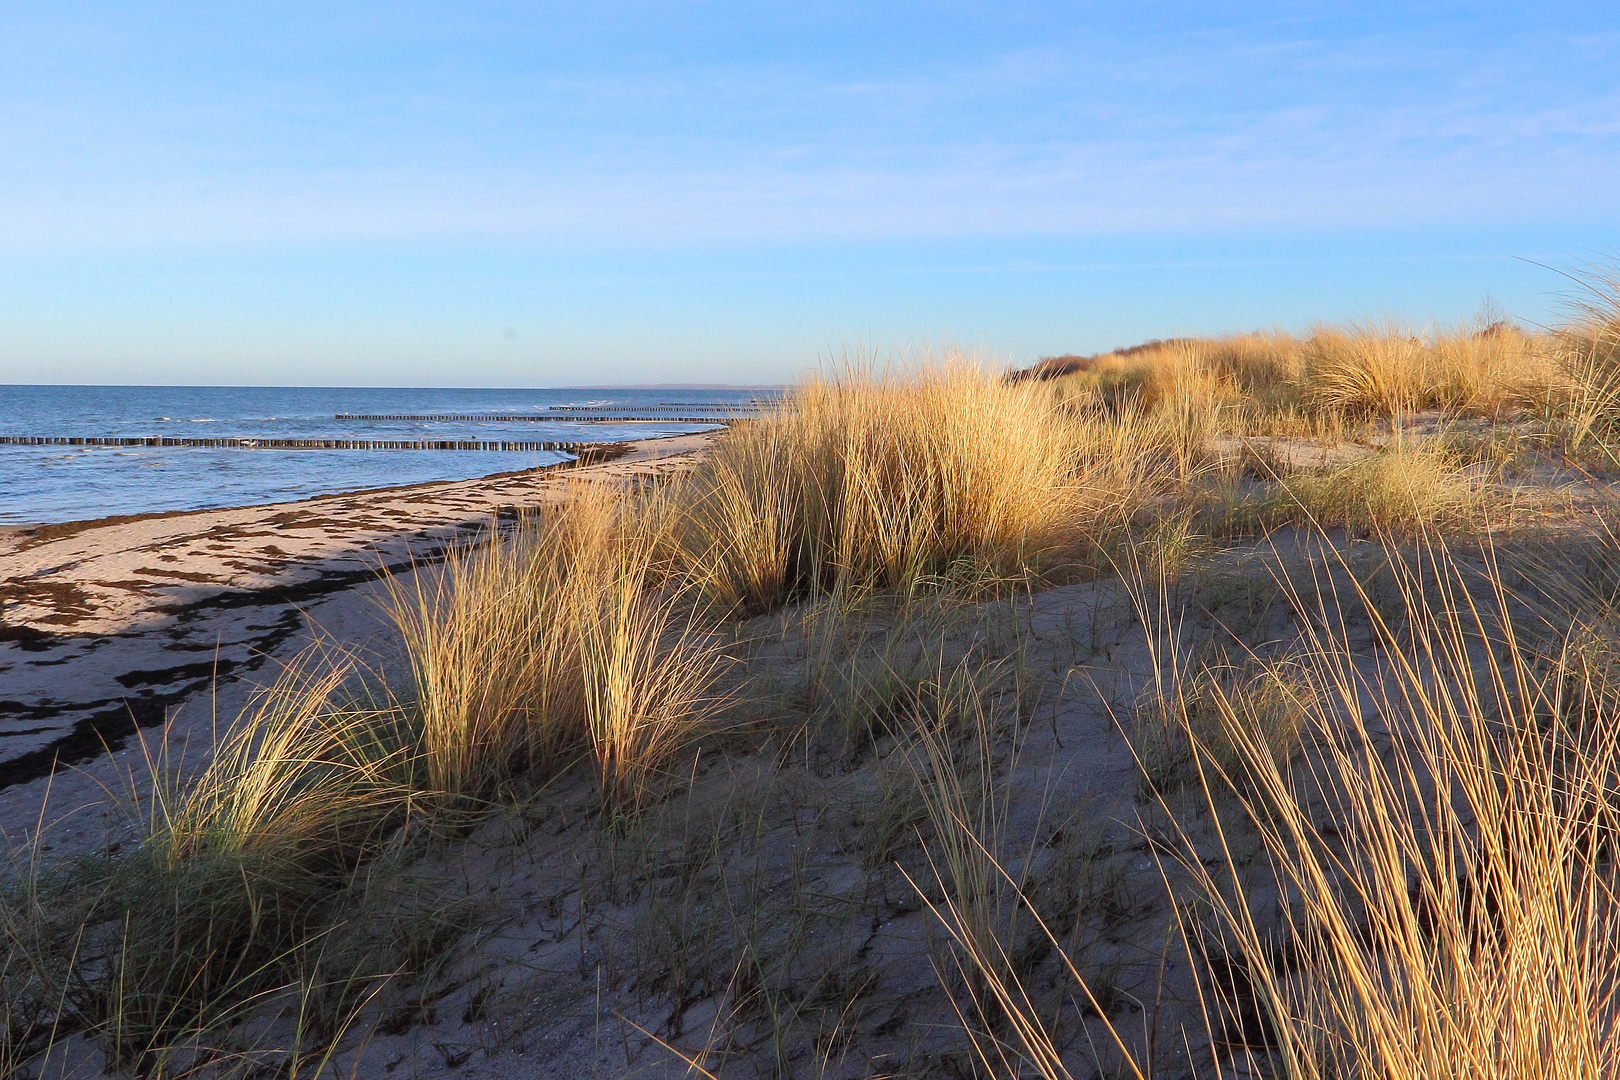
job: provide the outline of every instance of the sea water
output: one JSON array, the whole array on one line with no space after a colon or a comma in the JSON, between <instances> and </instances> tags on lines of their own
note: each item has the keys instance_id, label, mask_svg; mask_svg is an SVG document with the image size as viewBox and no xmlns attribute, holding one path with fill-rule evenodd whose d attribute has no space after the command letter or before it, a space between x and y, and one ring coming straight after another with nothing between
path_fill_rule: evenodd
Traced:
<instances>
[{"instance_id":1,"label":"sea water","mask_svg":"<svg viewBox=\"0 0 1620 1080\"><path fill-rule=\"evenodd\" d=\"M674 422L667 417L745 409L771 392L764 388L686 389L479 389L50 386L0 385L0 437L191 438L616 442L711 429L714 424ZM558 463L572 456L560 451L437 450L347 450L122 446L0 446L0 524L40 524L122 515L260 504L364 488L464 479ZM583 420L339 420L339 414L383 415L568 416L582 407L606 413L650 417L643 423L588 422Z\"/></svg>"}]
</instances>

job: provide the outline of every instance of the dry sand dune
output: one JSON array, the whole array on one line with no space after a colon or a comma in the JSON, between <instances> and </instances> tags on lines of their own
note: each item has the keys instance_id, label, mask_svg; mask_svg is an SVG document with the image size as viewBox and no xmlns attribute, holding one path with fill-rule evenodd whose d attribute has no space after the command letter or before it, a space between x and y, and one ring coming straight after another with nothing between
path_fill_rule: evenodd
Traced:
<instances>
[{"instance_id":1,"label":"dry sand dune","mask_svg":"<svg viewBox=\"0 0 1620 1080\"><path fill-rule=\"evenodd\" d=\"M132 696L205 758L219 655L217 716L242 716L246 693L320 633L399 675L405 693L380 710L334 693L350 668L281 684L282 705L191 777L176 814L142 823L106 791L151 775L138 746L57 774L55 823L0 908L9 932L12 1057L32 1076L1299 1076L1285 1055L1391 1067L1334 1069L1416 1079L1437 1075L1408 1059L1412 1031L1524 1074L1559 1031L1561 1064L1537 1075L1611 1075L1616 1045L1608 1008L1620 968L1612 866L1594 823L1594 874L1568 874L1561 845L1583 841L1588 822L1612 822L1617 670L1613 456L1586 433L1620 431L1606 411L1574 425L1530 406L1588 384L1549 382L1499 399L1371 411L1358 397L1322 417L1320 364L1245 390L1295 349L1411 357L1406 342L1216 342L1120 373L1123 384L1017 385L958 368L807 384L793 409L708 437L644 444L594 474L628 479L691 468L646 498L565 489L567 473L489 479L286 505L13 536L7 592L15 708L35 711L35 744L15 741L0 817L12 839L27 838L46 799L31 769ZM573 499L435 571L434 596L386 628L378 568L430 557L502 508ZM1514 911L1476 900L1507 887L1536 893Z\"/></svg>"}]
</instances>

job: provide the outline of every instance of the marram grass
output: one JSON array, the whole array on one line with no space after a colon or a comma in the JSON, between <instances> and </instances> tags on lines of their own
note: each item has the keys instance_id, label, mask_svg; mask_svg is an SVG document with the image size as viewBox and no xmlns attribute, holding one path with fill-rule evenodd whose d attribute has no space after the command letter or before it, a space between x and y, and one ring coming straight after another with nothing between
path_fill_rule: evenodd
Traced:
<instances>
[{"instance_id":1,"label":"marram grass","mask_svg":"<svg viewBox=\"0 0 1620 1080\"><path fill-rule=\"evenodd\" d=\"M1037 385L1011 386L957 358L886 374L855 365L801 384L761 418L736 426L680 486L676 498L684 510L675 537L692 579L715 604L750 615L816 595L852 597L884 590L910 595L926 590L975 587L1021 578L1120 525L1159 489L1176 464L1176 442L1165 423L1122 424L1068 415Z\"/></svg>"},{"instance_id":2,"label":"marram grass","mask_svg":"<svg viewBox=\"0 0 1620 1080\"><path fill-rule=\"evenodd\" d=\"M5 1070L68 1029L91 1035L114 1068L173 1074L261 1003L289 992L342 927L345 889L411 823L461 826L525 790L581 767L601 790L604 824L629 823L724 712L724 623L807 601L839 619L870 597L974 599L1076 564L1107 566L1109 549L1167 521L1232 537L1284 525L1426 539L1437 528L1481 523L1482 485L1442 451L1401 441L1339 466L1220 476L1219 434L1332 436L1428 410L1461 417L1536 419L1535 439L1569 452L1612 443L1620 418L1613 311L1604 309L1565 333L1533 335L1499 325L1418 333L1388 324L1166 343L1106 356L1056 383L1008 382L954 356L884 373L858 363L804 383L759 419L737 422L689 473L645 490L578 484L562 502L385 584L410 674L398 697L357 698L353 665L313 658L289 668L184 783L159 760L129 850L71 868L33 861L3 897ZM1285 663L1237 660L1170 683L1138 737L1148 790L1167 815L1202 795L1217 823L1236 804L1288 895L1280 926L1262 922L1250 897L1191 857L1182 870L1201 883L1204 921L1182 923L1186 959L1205 964L1212 932L1243 960L1275 1044L1239 1062L1293 1078L1607 1077L1620 1072L1620 926L1614 907L1615 790L1620 754L1609 669L1588 659L1610 630L1574 610L1568 649L1550 656L1519 642L1507 604L1479 607L1480 586L1440 553L1403 581L1399 619L1363 595L1294 593L1297 624L1310 630ZM910 734L944 943L967 996L955 1002L980 1070L991 1077L1089 1075L1057 1039L1047 997L1020 983L1017 951L1044 933L1082 996L1103 1015L1077 964L1024 900L1029 865L991 764L998 751L967 674L933 688L957 729L920 720ZM1364 606L1380 662L1372 667L1325 612ZM1152 1072L1107 1020L1114 1055L1126 1075ZM1212 1040L1232 987L1203 979Z\"/></svg>"},{"instance_id":3,"label":"marram grass","mask_svg":"<svg viewBox=\"0 0 1620 1080\"><path fill-rule=\"evenodd\" d=\"M441 567L418 569L410 582L389 578L389 613L401 631L414 678L421 761L430 795L475 807L517 777L543 778L559 772L584 753L595 756L606 800L621 809L631 809L659 768L701 725L725 657L694 606L659 571L661 508L606 485L573 486L563 504L519 523L510 538L492 532L480 542L450 553Z\"/></svg>"}]
</instances>

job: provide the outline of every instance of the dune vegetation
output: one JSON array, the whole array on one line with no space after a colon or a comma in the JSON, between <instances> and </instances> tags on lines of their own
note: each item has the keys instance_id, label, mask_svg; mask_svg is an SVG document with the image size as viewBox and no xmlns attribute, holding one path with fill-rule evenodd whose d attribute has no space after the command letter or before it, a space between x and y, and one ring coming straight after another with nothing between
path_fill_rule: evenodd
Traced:
<instances>
[{"instance_id":1,"label":"dune vegetation","mask_svg":"<svg viewBox=\"0 0 1620 1080\"><path fill-rule=\"evenodd\" d=\"M1620 543L1614 530L1620 442L1620 311L1603 288L1570 327L1535 334L1498 319L1429 332L1381 323L1159 343L1002 374L957 354L846 364L800 384L761 417L740 420L688 471L638 488L579 479L558 499L380 587L402 659L388 668L334 646L303 654L193 767L154 745L147 784L121 800L134 840L63 859L35 835L0 890L0 1077L417 1075L843 1077L1610 1077L1620 1073L1620 880Z\"/></svg>"}]
</instances>

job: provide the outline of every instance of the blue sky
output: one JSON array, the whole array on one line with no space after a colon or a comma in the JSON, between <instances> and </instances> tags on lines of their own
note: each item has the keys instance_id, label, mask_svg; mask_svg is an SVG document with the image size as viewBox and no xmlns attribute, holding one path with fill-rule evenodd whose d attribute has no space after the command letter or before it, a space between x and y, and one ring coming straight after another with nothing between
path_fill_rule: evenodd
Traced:
<instances>
[{"instance_id":1,"label":"blue sky","mask_svg":"<svg viewBox=\"0 0 1620 1080\"><path fill-rule=\"evenodd\" d=\"M1156 337L1389 314L1423 323L1468 319L1488 296L1524 321L1556 320L1564 281L1544 268L1603 258L1620 243L1620 14L1613 5L1449 4L640 4L0 3L0 382L568 385L658 381L780 381L846 348L960 344L1008 363Z\"/></svg>"}]
</instances>

